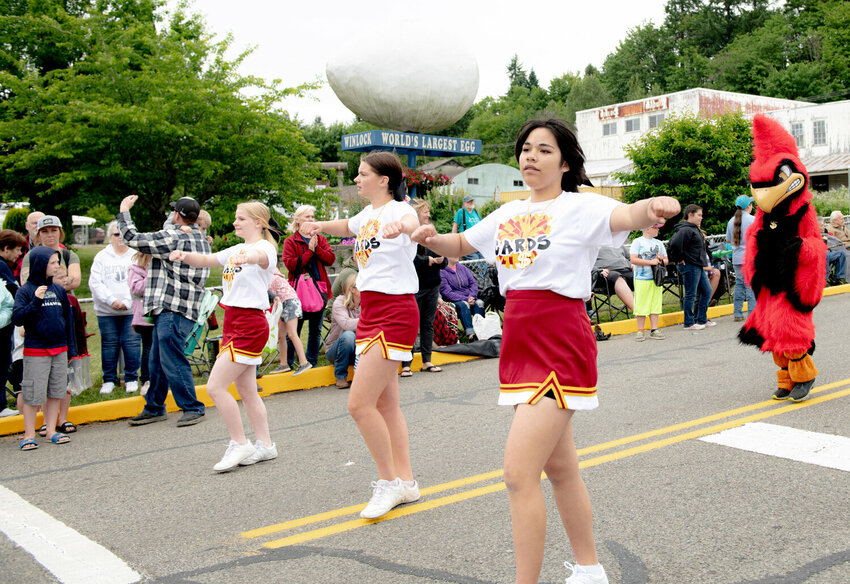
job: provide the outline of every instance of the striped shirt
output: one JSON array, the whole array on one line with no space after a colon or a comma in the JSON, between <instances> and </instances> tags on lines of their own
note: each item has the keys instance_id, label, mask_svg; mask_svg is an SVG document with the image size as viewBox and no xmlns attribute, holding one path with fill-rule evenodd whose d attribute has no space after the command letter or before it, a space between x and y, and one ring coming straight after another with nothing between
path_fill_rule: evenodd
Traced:
<instances>
[{"instance_id":1,"label":"striped shirt","mask_svg":"<svg viewBox=\"0 0 850 584\"><path fill-rule=\"evenodd\" d=\"M157 314L163 310L174 312L194 321L199 318L199 311L206 281L209 275L209 268L195 268L184 262L172 262L168 260L170 252L176 250L205 254L210 254L211 250L204 235L200 232L195 224L191 225L192 233L186 233L175 227L151 233L138 233L128 211L117 215L118 227L125 242L129 247L152 256L145 287L142 314Z\"/></svg>"}]
</instances>

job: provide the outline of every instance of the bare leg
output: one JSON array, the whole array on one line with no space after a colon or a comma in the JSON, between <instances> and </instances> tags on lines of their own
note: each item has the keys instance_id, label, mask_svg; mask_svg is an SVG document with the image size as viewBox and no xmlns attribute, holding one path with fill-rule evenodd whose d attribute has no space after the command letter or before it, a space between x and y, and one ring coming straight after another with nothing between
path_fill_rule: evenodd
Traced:
<instances>
[{"instance_id":1,"label":"bare leg","mask_svg":"<svg viewBox=\"0 0 850 584\"><path fill-rule=\"evenodd\" d=\"M570 417L568 424L544 468L552 486L557 507L574 552L576 562L581 565L594 565L598 563L592 525L592 509L589 494L579 472L578 460Z\"/></svg>"},{"instance_id":2,"label":"bare leg","mask_svg":"<svg viewBox=\"0 0 850 584\"><path fill-rule=\"evenodd\" d=\"M47 398L43 408L44 414L44 422L47 432L46 437L49 441L56 432L55 429L57 425L57 419L61 405L64 400L65 399Z\"/></svg>"},{"instance_id":3,"label":"bare leg","mask_svg":"<svg viewBox=\"0 0 850 584\"><path fill-rule=\"evenodd\" d=\"M67 422L67 416L70 406L71 396L67 395L59 401L58 418L55 422L54 427L61 424Z\"/></svg>"},{"instance_id":4,"label":"bare leg","mask_svg":"<svg viewBox=\"0 0 850 584\"><path fill-rule=\"evenodd\" d=\"M546 525L546 511L541 485L541 472L566 431L571 428L569 422L572 412L558 408L556 401L548 398L543 398L535 405L522 404L516 407L514 417L506 444L504 462L504 476L509 496L516 566L516 584L537 584L543 559Z\"/></svg>"},{"instance_id":5,"label":"bare leg","mask_svg":"<svg viewBox=\"0 0 850 584\"><path fill-rule=\"evenodd\" d=\"M264 445L268 446L273 443L270 437L267 414L266 408L262 399L258 394L256 376L254 373L254 366L242 365L244 371L236 378L235 382L236 388L240 395L245 408L246 413L251 423L256 438L262 441Z\"/></svg>"},{"instance_id":6,"label":"bare leg","mask_svg":"<svg viewBox=\"0 0 850 584\"><path fill-rule=\"evenodd\" d=\"M377 466L380 479L391 481L399 476L395 464L395 457L393 447L393 432L399 432L398 422L391 432L386 420L378 408L378 402L382 395L386 391L390 381L396 378L398 362L384 359L379 349L374 348L361 355L349 394L348 409L367 445ZM395 384L395 393L399 389ZM386 402L389 408L391 402Z\"/></svg>"},{"instance_id":7,"label":"bare leg","mask_svg":"<svg viewBox=\"0 0 850 584\"><path fill-rule=\"evenodd\" d=\"M24 404L20 396L18 397L19 406L19 410L23 413L25 430L24 428L24 439L35 439L36 435L35 428L36 419L39 406Z\"/></svg>"},{"instance_id":8,"label":"bare leg","mask_svg":"<svg viewBox=\"0 0 850 584\"><path fill-rule=\"evenodd\" d=\"M377 402L377 407L387 426L390 436L393 459L396 475L406 481L413 480L412 472L409 454L409 433L407 424L400 408L400 401L398 380L397 376L393 375Z\"/></svg>"},{"instance_id":9,"label":"bare leg","mask_svg":"<svg viewBox=\"0 0 850 584\"><path fill-rule=\"evenodd\" d=\"M247 442L238 405L236 401L228 391L228 387L243 373L246 367L253 372L253 367L233 362L221 355L214 363L206 388L209 395L224 421L232 440L242 445Z\"/></svg>"},{"instance_id":10,"label":"bare leg","mask_svg":"<svg viewBox=\"0 0 850 584\"><path fill-rule=\"evenodd\" d=\"M719 270L714 270L712 274L709 276L709 280L711 287L711 296L713 297L718 287L721 277Z\"/></svg>"},{"instance_id":11,"label":"bare leg","mask_svg":"<svg viewBox=\"0 0 850 584\"><path fill-rule=\"evenodd\" d=\"M651 328L652 330L656 330L658 328L659 316L658 314L650 314L650 320Z\"/></svg>"},{"instance_id":12,"label":"bare leg","mask_svg":"<svg viewBox=\"0 0 850 584\"><path fill-rule=\"evenodd\" d=\"M629 310L634 311L634 296L625 279L620 277L615 281L614 289L616 294L623 302L627 306Z\"/></svg>"},{"instance_id":13,"label":"bare leg","mask_svg":"<svg viewBox=\"0 0 850 584\"><path fill-rule=\"evenodd\" d=\"M307 363L307 359L304 350L303 343L297 333L297 319L291 319L285 323L286 325L287 335L290 339L294 347L297 356L299 360L299 364L303 365ZM285 360L285 357L281 358Z\"/></svg>"},{"instance_id":14,"label":"bare leg","mask_svg":"<svg viewBox=\"0 0 850 584\"><path fill-rule=\"evenodd\" d=\"M639 331L644 330L644 328L646 317L644 316L637 316L636 314L636 320L637 328Z\"/></svg>"}]
</instances>

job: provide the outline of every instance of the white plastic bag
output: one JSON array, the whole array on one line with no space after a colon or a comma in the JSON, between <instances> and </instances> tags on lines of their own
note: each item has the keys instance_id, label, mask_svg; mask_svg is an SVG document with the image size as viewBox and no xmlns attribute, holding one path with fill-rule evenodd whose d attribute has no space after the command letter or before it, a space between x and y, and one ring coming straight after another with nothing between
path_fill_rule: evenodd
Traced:
<instances>
[{"instance_id":1,"label":"white plastic bag","mask_svg":"<svg viewBox=\"0 0 850 584\"><path fill-rule=\"evenodd\" d=\"M265 311L265 315L269 326L269 336L264 348L264 353L267 351L275 351L278 349L279 329L280 318L283 308L282 302L277 297L269 310Z\"/></svg>"},{"instance_id":2,"label":"white plastic bag","mask_svg":"<svg viewBox=\"0 0 850 584\"><path fill-rule=\"evenodd\" d=\"M478 314L473 315L472 322L476 338L480 340L485 340L502 334L501 321L498 313L490 311L483 317Z\"/></svg>"}]
</instances>

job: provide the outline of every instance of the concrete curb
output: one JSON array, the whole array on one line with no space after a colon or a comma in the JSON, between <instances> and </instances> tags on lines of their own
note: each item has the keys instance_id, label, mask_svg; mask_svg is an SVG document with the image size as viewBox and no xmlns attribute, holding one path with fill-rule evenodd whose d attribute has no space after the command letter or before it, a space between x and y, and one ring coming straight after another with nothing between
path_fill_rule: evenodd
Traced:
<instances>
[{"instance_id":1,"label":"concrete curb","mask_svg":"<svg viewBox=\"0 0 850 584\"><path fill-rule=\"evenodd\" d=\"M136 396L71 407L69 411L69 420L76 424L110 421L132 417L140 413L144 405L144 398ZM290 373L266 375L258 381L262 397L284 392L295 391L330 386L335 382L332 366L311 369L294 379ZM614 335L632 334L637 331L636 319L601 324L602 331ZM24 432L23 415L18 415L0 419L0 436ZM432 362L437 365L469 361L479 357L435 352L432 356ZM666 327L684 323L683 311L659 315L659 327ZM732 315L733 309L731 304L708 308L708 318ZM197 397L208 407L214 407L205 385L196 387ZM824 296L828 296L850 292L850 284L824 288ZM170 393L166 401L166 411L171 412L179 410ZM415 354L411 368L415 371L421 368L421 355ZM42 426L42 414L38 413L36 427ZM238 400L239 396L232 385L229 392Z\"/></svg>"},{"instance_id":2,"label":"concrete curb","mask_svg":"<svg viewBox=\"0 0 850 584\"><path fill-rule=\"evenodd\" d=\"M112 421L135 416L142 411L145 401L140 395L70 407L68 419L77 425L98 422ZM333 366L327 366L311 369L297 377L293 377L290 372L266 375L257 381L261 389L260 396L264 397L279 393L332 386L335 381ZM23 416L17 415L0 419L0 436L22 433L24 429ZM432 362L437 365L462 362L480 358L472 356L436 352L432 353ZM196 387L197 398L204 403L206 407L215 407L207 392L205 384ZM180 411L169 392L165 405L168 412ZM422 367L421 354L415 354L411 367L416 372ZM40 427L44 421L40 411L36 421L36 427ZM240 399L233 385L228 389L235 399Z\"/></svg>"}]
</instances>

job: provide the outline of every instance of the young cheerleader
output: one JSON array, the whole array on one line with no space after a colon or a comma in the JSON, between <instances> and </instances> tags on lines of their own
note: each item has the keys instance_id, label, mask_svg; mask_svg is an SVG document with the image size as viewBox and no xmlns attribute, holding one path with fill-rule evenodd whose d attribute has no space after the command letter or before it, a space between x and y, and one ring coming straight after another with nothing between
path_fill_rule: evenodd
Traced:
<instances>
[{"instance_id":1,"label":"young cheerleader","mask_svg":"<svg viewBox=\"0 0 850 584\"><path fill-rule=\"evenodd\" d=\"M400 361L410 361L418 324L418 309L414 296L418 288L418 281L413 262L417 247L408 237L419 225L416 213L404 200L401 165L396 155L386 152L374 152L362 157L356 181L359 193L371 203L352 219L304 224L302 228L308 237L320 231L342 237L355 236L355 255L359 268L356 285L360 291L361 312L356 331L356 349L359 359L349 394L348 408L376 463L380 480L372 483L373 495L360 517L379 518L399 504L419 500L418 483L413 478L409 456L409 436L406 422L400 408L397 374Z\"/></svg>"},{"instance_id":2,"label":"young cheerleader","mask_svg":"<svg viewBox=\"0 0 850 584\"><path fill-rule=\"evenodd\" d=\"M213 468L216 472L226 472L236 467L277 458L277 449L270 437L266 409L258 393L256 378L256 365L261 362L261 354L268 337L268 325L263 312L269 308L268 288L276 265L276 244L271 232L269 209L263 203L252 201L239 204L235 212L234 233L245 242L209 255L174 250L168 258L172 261L182 261L194 267L224 266L222 277L224 291L221 301L225 311L221 349L210 374L207 389L226 425L230 435L230 443L223 457ZM231 383L235 384L257 438L256 443L252 445L245 435L238 405L227 389Z\"/></svg>"},{"instance_id":3,"label":"young cheerleader","mask_svg":"<svg viewBox=\"0 0 850 584\"><path fill-rule=\"evenodd\" d=\"M596 409L596 344L583 303L591 294L590 272L600 246L621 246L629 232L652 224L679 212L679 202L666 196L626 205L600 195L575 192L587 179L583 168L584 154L564 121L552 119L528 121L520 131L514 150L524 179L530 188L530 199L509 202L461 234L438 235L432 225L421 226L411 237L444 257L461 257L479 249L489 262L496 262L502 294L507 294L500 362L500 404L514 406L515 412L505 449L504 476L509 496L518 584L537 583L544 553L546 510L539 477L544 469L552 486L558 509L576 558L568 583L608 583L604 570L598 562L593 535L590 498L579 471L571 421L574 411Z\"/></svg>"}]
</instances>

